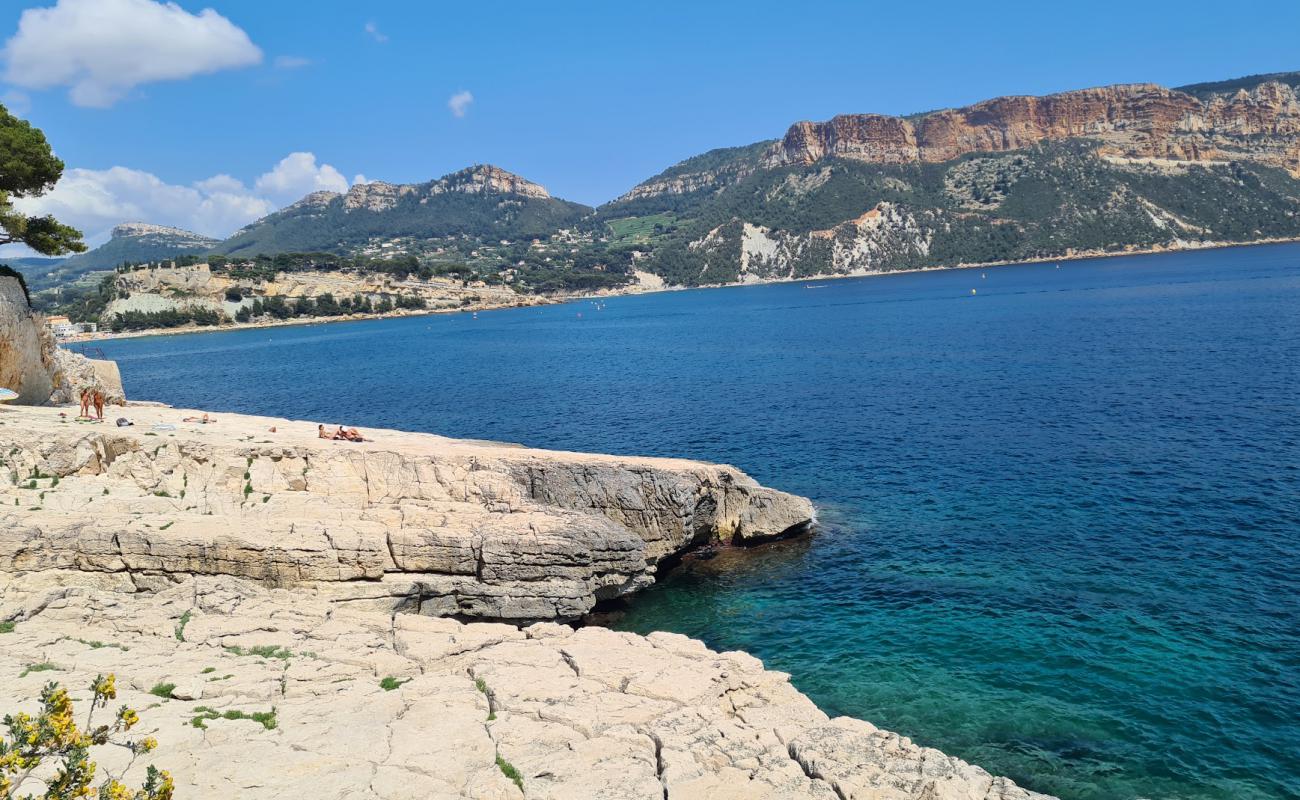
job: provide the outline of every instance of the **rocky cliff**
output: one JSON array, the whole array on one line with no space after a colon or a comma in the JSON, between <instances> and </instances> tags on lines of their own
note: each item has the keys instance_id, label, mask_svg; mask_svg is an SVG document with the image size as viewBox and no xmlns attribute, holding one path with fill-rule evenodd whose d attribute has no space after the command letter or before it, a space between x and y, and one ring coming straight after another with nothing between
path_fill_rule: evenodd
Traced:
<instances>
[{"instance_id":1,"label":"rocky cliff","mask_svg":"<svg viewBox=\"0 0 1300 800\"><path fill-rule=\"evenodd\" d=\"M1026 96L999 97L964 108L944 110L910 118L865 114L836 116L830 122L798 122L764 156L764 165L811 164L833 156L881 164L942 163L973 152L1000 152L1024 149L1044 141L1088 137L1103 143L1103 153L1128 158L1150 158L1192 161L1247 160L1284 168L1300 178L1300 101L1294 87L1273 81L1228 95L1213 95L1203 98L1151 84L1131 84L1081 90L1038 97Z\"/></svg>"},{"instance_id":2,"label":"rocky cliff","mask_svg":"<svg viewBox=\"0 0 1300 800\"><path fill-rule=\"evenodd\" d=\"M1114 253L1143 252L1300 238L1300 72L1171 89L1149 84L1117 85L1035 97L999 97L967 107L902 117L873 114L842 115L825 122L796 122L781 140L709 152L669 168L597 211L611 232L642 231L638 269L660 275L670 284L693 285L870 273Z\"/></svg>"},{"instance_id":3,"label":"rocky cliff","mask_svg":"<svg viewBox=\"0 0 1300 800\"><path fill-rule=\"evenodd\" d=\"M54 388L54 342L30 307L24 289L18 278L0 275L0 388L8 388L20 394L17 402L29 404L46 402Z\"/></svg>"},{"instance_id":4,"label":"rocky cliff","mask_svg":"<svg viewBox=\"0 0 1300 800\"><path fill-rule=\"evenodd\" d=\"M44 319L30 309L25 292L17 278L0 275L0 387L14 390L19 393L18 404L74 403L83 387L94 387L104 390L108 404L125 403L125 394L116 364L110 361L94 360L56 347L54 339L46 329Z\"/></svg>"},{"instance_id":5,"label":"rocky cliff","mask_svg":"<svg viewBox=\"0 0 1300 800\"><path fill-rule=\"evenodd\" d=\"M429 197L442 194L455 193L474 195L511 195L535 199L549 199L551 196L544 187L500 168L490 165L478 165L423 184L394 184L378 181L353 185L343 197L343 206L346 211L366 210L378 213L394 208L400 198L408 196L426 202ZM326 203L339 195L320 191L303 199L317 205Z\"/></svg>"},{"instance_id":6,"label":"rocky cliff","mask_svg":"<svg viewBox=\"0 0 1300 800\"><path fill-rule=\"evenodd\" d=\"M183 411L142 407L128 409L133 428L67 423L51 409L12 409L0 434L5 465L0 487L0 572L49 576L46 580L156 590L193 575L231 575L273 586L287 586L342 604L427 614L514 620L577 619L602 601L649 586L662 559L705 541L758 541L798 530L813 518L809 501L762 487L734 468L685 461L555 453L390 431L370 432L376 442L360 444L319 440L314 424L223 414L213 426L182 424Z\"/></svg>"}]
</instances>

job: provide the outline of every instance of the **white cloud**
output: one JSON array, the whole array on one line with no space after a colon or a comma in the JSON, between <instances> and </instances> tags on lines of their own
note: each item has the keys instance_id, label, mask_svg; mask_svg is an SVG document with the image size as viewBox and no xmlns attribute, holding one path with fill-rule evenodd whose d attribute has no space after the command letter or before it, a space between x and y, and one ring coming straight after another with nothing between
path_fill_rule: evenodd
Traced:
<instances>
[{"instance_id":1,"label":"white cloud","mask_svg":"<svg viewBox=\"0 0 1300 800\"><path fill-rule=\"evenodd\" d=\"M450 97L447 103L449 109L454 117L459 118L465 117L474 98L471 92L466 90L461 90Z\"/></svg>"},{"instance_id":2,"label":"white cloud","mask_svg":"<svg viewBox=\"0 0 1300 800\"><path fill-rule=\"evenodd\" d=\"M52 214L58 219L83 231L92 245L105 240L114 225L129 221L141 221L174 226L213 236L224 236L239 227L274 210L273 202L228 183L209 180L193 186L168 184L151 173L118 166L105 170L69 169L50 193L40 197L14 200L19 209L28 214Z\"/></svg>"},{"instance_id":3,"label":"white cloud","mask_svg":"<svg viewBox=\"0 0 1300 800\"><path fill-rule=\"evenodd\" d=\"M317 165L315 155L309 152L294 152L282 159L273 169L262 175L255 182L254 189L259 194L287 204L295 201L312 192L319 191L346 192L349 186L347 179L333 166L326 164Z\"/></svg>"},{"instance_id":4,"label":"white cloud","mask_svg":"<svg viewBox=\"0 0 1300 800\"><path fill-rule=\"evenodd\" d=\"M276 57L274 61L275 68L283 70L291 70L303 68L309 66L313 63L311 59L298 56L281 55Z\"/></svg>"},{"instance_id":5,"label":"white cloud","mask_svg":"<svg viewBox=\"0 0 1300 800\"><path fill-rule=\"evenodd\" d=\"M24 89L47 89L59 86L70 86L70 98L77 106L109 107L142 83L182 79L262 62L262 53L244 31L210 8L193 15L173 2L162 3L151 0L59 0L53 7L28 9L21 14L17 32L6 42L0 57L5 63L4 80Z\"/></svg>"},{"instance_id":6,"label":"white cloud","mask_svg":"<svg viewBox=\"0 0 1300 800\"><path fill-rule=\"evenodd\" d=\"M218 174L190 185L170 184L149 172L118 166L103 170L69 168L52 191L41 197L15 199L15 205L26 214L53 214L57 219L84 231L88 245L95 246L107 239L113 226L124 222L139 221L178 227L218 238L222 238L310 192L325 189L345 191L349 185L338 170L327 164L318 165L312 152L292 153L259 178L251 189L229 174Z\"/></svg>"},{"instance_id":7,"label":"white cloud","mask_svg":"<svg viewBox=\"0 0 1300 800\"><path fill-rule=\"evenodd\" d=\"M371 182L364 174L357 173L352 180L352 185L360 185L367 184Z\"/></svg>"},{"instance_id":8,"label":"white cloud","mask_svg":"<svg viewBox=\"0 0 1300 800\"><path fill-rule=\"evenodd\" d=\"M390 39L387 35L379 31L377 25L372 21L366 23L364 27L365 32L375 41L381 43L385 43Z\"/></svg>"},{"instance_id":9,"label":"white cloud","mask_svg":"<svg viewBox=\"0 0 1300 800\"><path fill-rule=\"evenodd\" d=\"M236 193L248 193L243 182L227 174L222 173L195 183L195 187L201 191L209 193L227 192Z\"/></svg>"}]
</instances>

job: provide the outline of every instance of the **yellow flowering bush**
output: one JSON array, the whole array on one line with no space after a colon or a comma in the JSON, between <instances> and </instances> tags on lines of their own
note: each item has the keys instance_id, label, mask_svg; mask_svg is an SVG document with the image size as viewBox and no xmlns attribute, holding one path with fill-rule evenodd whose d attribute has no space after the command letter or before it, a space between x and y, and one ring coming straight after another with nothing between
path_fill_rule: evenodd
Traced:
<instances>
[{"instance_id":1,"label":"yellow flowering bush","mask_svg":"<svg viewBox=\"0 0 1300 800\"><path fill-rule=\"evenodd\" d=\"M43 780L46 789L42 800L71 800L98 796L99 800L172 800L174 789L172 778L168 773L149 765L144 785L133 791L110 774L97 790L92 788L97 766L89 760L91 746L112 744L131 751L132 760L123 771L124 776L139 755L154 750L158 743L152 736L130 741L123 735L140 721L137 712L125 706L119 709L112 724L93 726L94 711L106 707L117 695L114 675L97 677L91 687L92 697L84 728L74 721L72 701L65 689L52 682L43 687L40 699L42 709L35 715L20 713L8 715L3 719L4 735L0 739L0 800L35 800L32 794L19 794L23 785L42 764L58 762L54 775Z\"/></svg>"}]
</instances>

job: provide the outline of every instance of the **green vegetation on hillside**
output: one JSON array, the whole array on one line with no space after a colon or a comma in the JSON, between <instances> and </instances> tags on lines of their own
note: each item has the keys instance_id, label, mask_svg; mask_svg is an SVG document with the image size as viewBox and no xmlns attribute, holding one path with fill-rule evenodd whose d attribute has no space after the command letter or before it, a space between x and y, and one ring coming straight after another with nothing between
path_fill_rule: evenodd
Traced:
<instances>
[{"instance_id":1,"label":"green vegetation on hillside","mask_svg":"<svg viewBox=\"0 0 1300 800\"><path fill-rule=\"evenodd\" d=\"M447 192L423 195L409 194L397 198L394 205L379 212L363 208L346 209L342 195L320 204L296 204L246 227L215 248L218 253L233 255L272 255L289 252L326 251L344 254L368 244L373 240L407 236L425 239L460 237L489 241L549 237L555 230L573 225L591 210L586 206L552 198L544 199L510 195Z\"/></svg>"},{"instance_id":2,"label":"green vegetation on hillside","mask_svg":"<svg viewBox=\"0 0 1300 800\"><path fill-rule=\"evenodd\" d=\"M641 268L686 285L735 281L740 277L741 221L767 229L773 236L800 237L783 276L796 277L832 271L833 242L856 235L851 222L885 202L916 226L910 238L879 233L879 263L884 270L1054 257L1081 250L1111 251L1168 244L1176 240L1231 241L1300 236L1300 184L1283 170L1251 163L1190 165L1172 170L1150 165L1111 163L1097 156L1092 141L1076 140L1045 144L1013 153L975 153L941 164L882 165L848 160L827 160L814 165L753 170L729 185L704 193L655 197L659 213L676 215L675 231L656 240ZM645 200L610 203L597 213L611 225L627 218L629 209L646 209Z\"/></svg>"},{"instance_id":3,"label":"green vegetation on hillside","mask_svg":"<svg viewBox=\"0 0 1300 800\"><path fill-rule=\"evenodd\" d=\"M655 238L675 231L675 217L667 212L639 217L628 217L609 220L607 224L614 242L622 244L648 244Z\"/></svg>"},{"instance_id":4,"label":"green vegetation on hillside","mask_svg":"<svg viewBox=\"0 0 1300 800\"><path fill-rule=\"evenodd\" d=\"M151 312L135 311L117 312L108 323L114 331L131 331L170 328L193 324L203 327L220 325L229 321L223 313L212 309L201 307L186 308Z\"/></svg>"},{"instance_id":5,"label":"green vegetation on hillside","mask_svg":"<svg viewBox=\"0 0 1300 800\"><path fill-rule=\"evenodd\" d=\"M220 240L187 233L183 236L160 233L153 233L145 235L114 236L107 242L92 250L69 258L58 265L57 269L67 281L88 272L109 270L124 262L153 262L185 255L196 255L208 252L219 244Z\"/></svg>"},{"instance_id":6,"label":"green vegetation on hillside","mask_svg":"<svg viewBox=\"0 0 1300 800\"><path fill-rule=\"evenodd\" d=\"M247 322L263 318L279 320L302 317L331 317L355 314L389 313L397 309L418 310L426 308L426 303L423 298L415 296L386 294L375 300L359 295L337 299L331 293L325 293L315 298L305 297L293 299L277 296L254 299L251 304L240 309L236 314L236 321Z\"/></svg>"}]
</instances>

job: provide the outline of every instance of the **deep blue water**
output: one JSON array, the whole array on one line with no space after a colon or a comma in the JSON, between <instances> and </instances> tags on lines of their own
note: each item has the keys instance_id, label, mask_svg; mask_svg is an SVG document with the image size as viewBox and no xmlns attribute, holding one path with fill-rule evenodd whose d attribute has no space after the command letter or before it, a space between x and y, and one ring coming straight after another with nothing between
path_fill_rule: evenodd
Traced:
<instances>
[{"instance_id":1,"label":"deep blue water","mask_svg":"<svg viewBox=\"0 0 1300 800\"><path fill-rule=\"evenodd\" d=\"M737 464L765 483L815 498L823 524L816 536L685 566L633 604L620 626L633 630L670 629L702 638L717 649L745 648L784 672L829 713L860 716L1062 798L1296 798L1300 791L1300 247L1291 245L835 281L672 293L535 309L105 342L132 395L194 407L264 413L369 427L388 426L570 449L694 457Z\"/></svg>"}]
</instances>

